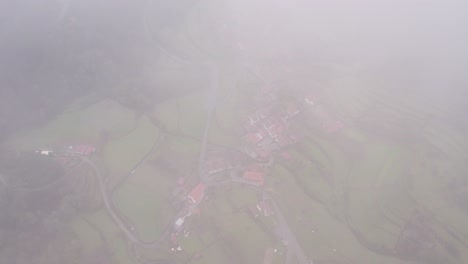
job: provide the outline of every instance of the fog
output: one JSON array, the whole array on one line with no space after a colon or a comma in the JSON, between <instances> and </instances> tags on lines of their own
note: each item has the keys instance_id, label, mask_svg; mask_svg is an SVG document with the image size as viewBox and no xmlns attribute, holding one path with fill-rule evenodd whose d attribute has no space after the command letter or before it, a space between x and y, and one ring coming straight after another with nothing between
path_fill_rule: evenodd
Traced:
<instances>
[{"instance_id":1,"label":"fog","mask_svg":"<svg viewBox=\"0 0 468 264\"><path fill-rule=\"evenodd\" d=\"M437 1L305 0L157 0L43 0L0 0L0 211L0 263L288 263L468 263L467 189L468 129L467 107L468 89L468 2L460 0ZM247 178L250 172L262 177L261 181Z\"/></svg>"}]
</instances>

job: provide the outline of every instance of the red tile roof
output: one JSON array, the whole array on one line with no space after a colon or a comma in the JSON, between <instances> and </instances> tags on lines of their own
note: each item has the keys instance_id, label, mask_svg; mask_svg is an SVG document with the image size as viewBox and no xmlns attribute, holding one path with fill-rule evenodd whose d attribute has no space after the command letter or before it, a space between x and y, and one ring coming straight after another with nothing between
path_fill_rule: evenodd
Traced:
<instances>
[{"instance_id":1,"label":"red tile roof","mask_svg":"<svg viewBox=\"0 0 468 264\"><path fill-rule=\"evenodd\" d=\"M200 203L204 195L205 185L200 183L189 193L188 198L195 204Z\"/></svg>"},{"instance_id":2,"label":"red tile roof","mask_svg":"<svg viewBox=\"0 0 468 264\"><path fill-rule=\"evenodd\" d=\"M310 93L311 94L308 94L305 98L306 103L313 105L315 103L316 97L316 96Z\"/></svg>"},{"instance_id":3,"label":"red tile roof","mask_svg":"<svg viewBox=\"0 0 468 264\"><path fill-rule=\"evenodd\" d=\"M263 172L249 171L245 171L243 175L244 178L250 181L256 182L259 185L264 185L264 174Z\"/></svg>"},{"instance_id":4,"label":"red tile roof","mask_svg":"<svg viewBox=\"0 0 468 264\"><path fill-rule=\"evenodd\" d=\"M255 145L261 141L263 137L259 136L259 134L257 133L248 133L246 136L246 140L250 143Z\"/></svg>"},{"instance_id":5,"label":"red tile roof","mask_svg":"<svg viewBox=\"0 0 468 264\"><path fill-rule=\"evenodd\" d=\"M73 151L74 151L80 154L80 155L87 156L91 154L96 151L96 148L90 145L83 145L83 144L81 145L73 146Z\"/></svg>"},{"instance_id":6,"label":"red tile roof","mask_svg":"<svg viewBox=\"0 0 468 264\"><path fill-rule=\"evenodd\" d=\"M247 141L250 143L255 145L261 142L268 134L268 132L264 129L260 128L262 129L258 129L256 132L252 133L248 133L246 136Z\"/></svg>"}]
</instances>

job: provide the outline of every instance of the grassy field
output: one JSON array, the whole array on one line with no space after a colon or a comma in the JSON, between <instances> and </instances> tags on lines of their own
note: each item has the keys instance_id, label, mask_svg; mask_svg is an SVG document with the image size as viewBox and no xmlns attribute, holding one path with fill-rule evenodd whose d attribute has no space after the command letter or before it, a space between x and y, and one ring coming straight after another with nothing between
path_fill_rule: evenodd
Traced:
<instances>
[{"instance_id":1,"label":"grassy field","mask_svg":"<svg viewBox=\"0 0 468 264\"><path fill-rule=\"evenodd\" d=\"M228 190L219 189L214 192L209 199L202 204L200 216L193 216L191 228L191 235L187 238L181 238L180 242L185 251L190 255L197 253L202 253L203 257L190 263L257 263L262 262L265 249L272 246L273 242L270 237L263 229L260 222L256 221L247 211L247 207L254 205L258 202L255 192L247 187L236 186Z\"/></svg>"},{"instance_id":2,"label":"grassy field","mask_svg":"<svg viewBox=\"0 0 468 264\"><path fill-rule=\"evenodd\" d=\"M293 176L284 168L277 166L274 171L274 176L280 181L280 185L275 190L277 194L280 207L306 253L318 263L324 263L334 261L341 263L358 263L362 262L371 263L406 263L406 262L374 253L360 243L349 228L346 222L335 217L331 214L327 205L310 199L301 189L298 185Z\"/></svg>"},{"instance_id":3,"label":"grassy field","mask_svg":"<svg viewBox=\"0 0 468 264\"><path fill-rule=\"evenodd\" d=\"M170 200L171 191L175 184L176 178L160 171L152 165L146 164L137 169L135 173L127 179L115 193L113 198L119 208L132 222L135 226L137 232L144 241L153 241L158 239L171 220L176 211L170 205Z\"/></svg>"},{"instance_id":4,"label":"grassy field","mask_svg":"<svg viewBox=\"0 0 468 264\"><path fill-rule=\"evenodd\" d=\"M417 212L424 216L424 224L431 235L426 240L434 245L425 251L426 255L437 256L432 260L441 263L464 263L468 258L467 248L468 243L467 214L454 201L453 188L466 173L467 145L466 135L430 116L444 116L435 109L423 110L421 102L413 104L413 99L389 97L381 91L373 93L363 88L353 92L340 92L339 86L350 80L345 78L336 81L321 102L346 123L346 128L335 135L325 135L304 122L295 127L303 137L302 142L290 149L292 161L283 161L273 167L273 173L266 178L267 189L274 195L306 254L319 263L419 263L394 257L399 237L406 224ZM112 197L120 210L134 224L143 241L157 240L176 212L170 206L170 194L177 178L186 177L187 185L194 186L199 180L194 173L206 120L208 107L205 92L187 94L158 104L151 117L163 124L168 132L162 147L124 182ZM136 120L134 112L109 99L91 104L78 101L45 126L16 135L9 141L20 149L28 150L72 142L96 142L103 131L110 132L109 142L101 152L111 174L128 174L158 140L160 131L144 116ZM188 263L261 263L266 248L278 247L267 230L273 223L267 219L253 218L246 209L258 202L257 194L249 188L234 185L228 189L217 188L200 207L202 213L189 218L190 234L187 238L180 236L179 241L184 250L182 259ZM210 132L210 142L230 147L237 147L243 119L250 111L248 103L251 96L241 89L234 89L235 76L227 69L222 75L217 108ZM133 263L129 256L125 240L107 214L103 210L86 216L100 231L118 263ZM101 246L99 232L78 217L71 225L88 253ZM414 141L405 141L383 130L374 130L355 121L370 114L371 125L384 123L390 127L408 124L418 132L413 137ZM166 155L175 160L176 174L158 168L157 159ZM199 259L191 259L197 252L203 256ZM388 120L375 119L384 113Z\"/></svg>"},{"instance_id":5,"label":"grassy field","mask_svg":"<svg viewBox=\"0 0 468 264\"><path fill-rule=\"evenodd\" d=\"M101 132L106 131L110 133L110 136L117 136L132 129L135 124L134 113L133 111L122 106L117 102L107 99L90 105L86 104L81 104L80 100L69 106L66 110L44 126L22 132L14 136L8 141L20 149L28 150L56 146L63 146L64 144L96 142Z\"/></svg>"},{"instance_id":6,"label":"grassy field","mask_svg":"<svg viewBox=\"0 0 468 264\"><path fill-rule=\"evenodd\" d=\"M126 135L115 140L110 141L103 149L103 153L105 161L111 173L129 173L133 168L151 149L158 139L158 129L150 122L148 118L144 117L138 120L136 128Z\"/></svg>"},{"instance_id":7,"label":"grassy field","mask_svg":"<svg viewBox=\"0 0 468 264\"><path fill-rule=\"evenodd\" d=\"M71 223L71 227L72 227L87 251L91 252L101 246L105 247L112 252L114 261L119 264L135 264L139 263L132 259L128 253L127 242L116 225L112 221L108 214L104 210L88 215L84 216L101 232L105 239L105 244L101 244L99 233L80 218Z\"/></svg>"}]
</instances>

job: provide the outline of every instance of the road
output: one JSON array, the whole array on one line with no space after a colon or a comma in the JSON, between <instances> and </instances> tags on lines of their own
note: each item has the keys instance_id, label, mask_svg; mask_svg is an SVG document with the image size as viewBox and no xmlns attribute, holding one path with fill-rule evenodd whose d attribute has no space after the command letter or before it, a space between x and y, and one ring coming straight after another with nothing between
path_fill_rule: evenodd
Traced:
<instances>
[{"instance_id":1,"label":"road","mask_svg":"<svg viewBox=\"0 0 468 264\"><path fill-rule=\"evenodd\" d=\"M271 197L272 205L273 209L278 222L279 233L284 236L284 240L288 241L288 250L286 260L286 264L291 264L292 261L291 254L295 253L298 263L303 264L308 264L308 263L312 264L312 261L309 261L309 258L305 254L302 248L298 242L295 235L291 230L282 212L279 208L275 200Z\"/></svg>"},{"instance_id":2,"label":"road","mask_svg":"<svg viewBox=\"0 0 468 264\"><path fill-rule=\"evenodd\" d=\"M83 162L92 167L97 178L100 191L105 208L112 219L120 229L125 236L132 244L144 247L154 247L159 245L161 240L170 232L171 225L166 229L164 233L158 240L151 242L142 241L130 226L134 225L125 222L116 210L112 200L112 194L122 182L133 174L138 168L157 147L157 144L162 140L158 140L149 153L124 177L108 190L103 176L98 168L92 161L85 157L81 157ZM209 133L216 108L217 100L217 94L219 83L219 67L215 62L208 60L208 68L211 75L209 89L208 87L206 104L207 112L207 116L204 129L198 165L198 173L200 181L210 186L235 182L247 184L252 187L260 191L264 194L270 196L268 192L248 182L246 182L240 177L221 183L210 183L210 181L203 172L203 165L206 158L207 147L209 142ZM308 258L304 253L295 236L273 197L271 197L273 207L278 223L276 234L282 237L279 239L288 241L287 251L286 264L291 264L293 255L295 255L300 264L311 264ZM160 43L156 43L160 50L168 56L184 64L194 64L194 62L179 57L163 47ZM147 17L146 13L143 19L145 28L149 37L152 35L147 24ZM254 71L254 72L262 81L266 82L261 76ZM178 215L174 216L174 222Z\"/></svg>"},{"instance_id":3,"label":"road","mask_svg":"<svg viewBox=\"0 0 468 264\"><path fill-rule=\"evenodd\" d=\"M168 231L167 229L160 238L155 241L147 242L144 241L137 236L130 227L134 225L125 222L119 214L116 209L113 203L112 198L112 192L107 188L105 179L100 170L93 161L86 157L75 154L63 153L63 155L75 157L80 159L80 164L74 167L73 169L85 164L91 167L98 182L99 191L106 210L113 221L119 228L125 236L128 241L133 244L148 248L149 247L153 248L159 245L161 241L165 236ZM157 141L152 148L148 153L135 167L126 177L122 177L119 181L113 188L114 190L124 181L142 164L146 161L157 148L164 138L164 134L161 130Z\"/></svg>"},{"instance_id":4,"label":"road","mask_svg":"<svg viewBox=\"0 0 468 264\"><path fill-rule=\"evenodd\" d=\"M212 76L210 88L208 95L207 106L208 110L205 128L203 136L201 150L198 165L198 173L202 182L210 186L215 186L218 184L226 184L224 183L210 183L208 178L203 171L203 165L206 157L206 153L209 137L209 132L216 108L217 98L217 91L219 84L219 70L214 64L211 66ZM295 255L299 264L310 264L312 263L306 255L297 240L294 234L291 230L283 214L277 205L276 201L272 198L271 198L276 217L278 221L277 232L281 237L281 240L285 240L288 241L287 251L286 264L292 264L292 255ZM264 194L270 196L266 191L251 183L246 181L241 177L235 177L231 177L231 182L235 182L247 184L259 190ZM272 159L269 165L273 163Z\"/></svg>"},{"instance_id":5,"label":"road","mask_svg":"<svg viewBox=\"0 0 468 264\"><path fill-rule=\"evenodd\" d=\"M291 230L284 215L278 206L275 198L271 196L269 192L258 186L250 182L245 180L241 177L232 175L231 178L231 182L236 183L246 184L251 187L262 193L262 196L267 197L271 202L273 208L274 214L277 220L277 224L275 234L279 240L287 241L287 247L286 264L292 264L292 256L295 255L299 264L313 264L305 254L302 248L298 242L295 235Z\"/></svg>"},{"instance_id":6,"label":"road","mask_svg":"<svg viewBox=\"0 0 468 264\"><path fill-rule=\"evenodd\" d=\"M203 171L203 167L206 156L207 146L209 138L209 133L215 112L216 108L217 100L217 92L219 84L219 68L213 63L210 64L211 77L210 86L207 95L206 107L207 109L207 117L201 145L201 149L198 164L198 174L202 183L207 183L208 179L207 180Z\"/></svg>"}]
</instances>

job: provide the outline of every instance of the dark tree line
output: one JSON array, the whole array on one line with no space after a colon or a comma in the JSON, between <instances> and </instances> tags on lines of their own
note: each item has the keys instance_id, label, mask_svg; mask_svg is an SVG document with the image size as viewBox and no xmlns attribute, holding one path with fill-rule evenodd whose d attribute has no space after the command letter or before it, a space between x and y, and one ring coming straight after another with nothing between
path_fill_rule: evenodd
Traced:
<instances>
[{"instance_id":1,"label":"dark tree line","mask_svg":"<svg viewBox=\"0 0 468 264\"><path fill-rule=\"evenodd\" d=\"M170 96L175 88L168 85L156 87L154 82L148 77L153 73L151 67L160 57L159 50L148 36L143 22L144 12L151 12L151 29L154 34L183 20L190 2L186 1L157 1L149 6L145 0L130 1L59 1L47 0L35 4L27 0L19 1L1 1L0 10L0 140L20 129L40 124L48 120L64 109L72 100L92 92L104 97L116 97L126 103L138 107L141 97L143 108L147 107L147 99L159 96Z\"/></svg>"}]
</instances>

